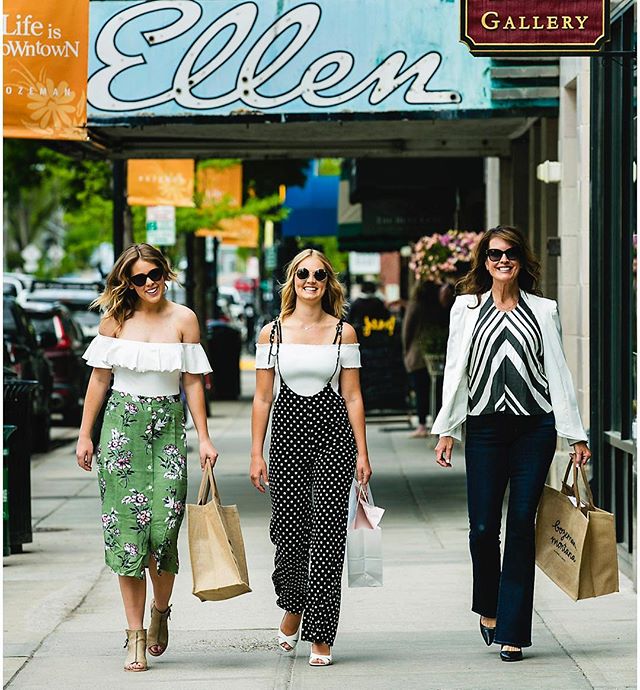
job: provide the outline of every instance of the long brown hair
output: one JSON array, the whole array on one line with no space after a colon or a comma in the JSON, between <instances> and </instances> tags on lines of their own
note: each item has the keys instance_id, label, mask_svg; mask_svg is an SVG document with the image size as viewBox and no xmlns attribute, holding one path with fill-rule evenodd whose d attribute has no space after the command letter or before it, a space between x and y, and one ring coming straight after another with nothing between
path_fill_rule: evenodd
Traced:
<instances>
[{"instance_id":1,"label":"long brown hair","mask_svg":"<svg viewBox=\"0 0 640 690\"><path fill-rule=\"evenodd\" d=\"M120 331L125 321L133 316L138 297L134 289L129 286L132 265L139 259L154 264L163 271L164 280L177 280L177 274L171 269L167 260L160 250L146 243L132 245L123 251L116 261L106 279L105 291L90 305L90 308L99 307L104 313L103 318L112 317L118 325L117 332Z\"/></svg>"},{"instance_id":2,"label":"long brown hair","mask_svg":"<svg viewBox=\"0 0 640 690\"><path fill-rule=\"evenodd\" d=\"M293 313L296 305L295 280L295 274L301 262L307 258L314 256L321 262L327 273L326 287L322 300L322 307L324 311L339 319L343 318L346 310L346 302L343 290L329 261L323 253L314 249L305 249L297 254L287 266L285 281L281 288L281 304L280 319L282 320Z\"/></svg>"},{"instance_id":3,"label":"long brown hair","mask_svg":"<svg viewBox=\"0 0 640 690\"><path fill-rule=\"evenodd\" d=\"M477 307L480 303L480 296L492 288L492 278L485 266L486 254L491 239L498 236L513 247L519 250L521 266L517 278L520 289L528 293L542 296L539 286L541 269L540 264L533 252L525 235L515 227L500 225L486 231L476 246L472 258L471 270L456 284L456 290L458 294L472 294L478 297Z\"/></svg>"}]
</instances>

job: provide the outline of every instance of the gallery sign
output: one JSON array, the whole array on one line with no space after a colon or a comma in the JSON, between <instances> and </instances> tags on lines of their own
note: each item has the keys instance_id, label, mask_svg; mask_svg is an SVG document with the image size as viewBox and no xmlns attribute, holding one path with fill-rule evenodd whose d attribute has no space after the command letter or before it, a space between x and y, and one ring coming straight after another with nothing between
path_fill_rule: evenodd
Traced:
<instances>
[{"instance_id":1,"label":"gallery sign","mask_svg":"<svg viewBox=\"0 0 640 690\"><path fill-rule=\"evenodd\" d=\"M115 119L210 115L239 116L265 113L398 112L416 110L490 109L490 85L486 65L469 55L449 29L457 20L457 7L451 2L426 3L422 0L403 0L400 8L389 0L317 0L313 2L294 0L266 0L260 3L237 0L149 0L145 2L92 0L88 92L90 120L96 123Z\"/></svg>"},{"instance_id":2,"label":"gallery sign","mask_svg":"<svg viewBox=\"0 0 640 690\"><path fill-rule=\"evenodd\" d=\"M597 52L609 37L609 0L460 0L460 40L468 46L472 54L496 56L514 54L573 54Z\"/></svg>"}]
</instances>

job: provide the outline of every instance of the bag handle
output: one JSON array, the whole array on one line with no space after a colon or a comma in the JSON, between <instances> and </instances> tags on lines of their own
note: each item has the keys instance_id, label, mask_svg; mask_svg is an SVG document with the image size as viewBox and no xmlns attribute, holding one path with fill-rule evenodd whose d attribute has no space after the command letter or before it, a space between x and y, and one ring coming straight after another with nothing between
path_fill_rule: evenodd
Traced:
<instances>
[{"instance_id":1,"label":"bag handle","mask_svg":"<svg viewBox=\"0 0 640 690\"><path fill-rule=\"evenodd\" d=\"M204 505L208 502L209 492L211 488L212 500L216 501L216 503L220 504L220 497L214 475L210 464L207 462L202 474L202 478L197 499L197 505Z\"/></svg>"},{"instance_id":2,"label":"bag handle","mask_svg":"<svg viewBox=\"0 0 640 690\"><path fill-rule=\"evenodd\" d=\"M573 484L572 489L577 502L577 508L580 509L581 500L580 495L578 477L578 466L571 460L569 460L562 482L563 486L569 488L567 482L570 470L573 468ZM593 494L583 465L580 465L580 472L585 489L586 497L585 505L589 508L595 509Z\"/></svg>"},{"instance_id":3,"label":"bag handle","mask_svg":"<svg viewBox=\"0 0 640 690\"><path fill-rule=\"evenodd\" d=\"M357 500L363 499L362 500L369 505L371 505L370 495L368 489L368 487L364 487L361 483L357 482Z\"/></svg>"}]
</instances>

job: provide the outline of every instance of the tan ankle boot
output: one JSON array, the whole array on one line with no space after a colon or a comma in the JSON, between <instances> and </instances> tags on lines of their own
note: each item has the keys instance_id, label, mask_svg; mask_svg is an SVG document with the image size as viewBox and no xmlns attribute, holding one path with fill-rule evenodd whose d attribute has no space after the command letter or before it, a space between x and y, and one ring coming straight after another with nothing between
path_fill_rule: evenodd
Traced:
<instances>
[{"instance_id":1,"label":"tan ankle boot","mask_svg":"<svg viewBox=\"0 0 640 690\"><path fill-rule=\"evenodd\" d=\"M147 640L147 650L151 655L156 656L162 655L168 646L169 637L168 628L168 622L171 612L171 605L164 612L160 612L155 606L154 602L151 603L151 618L148 631ZM161 651L157 652L150 649L155 646L161 647Z\"/></svg>"},{"instance_id":2,"label":"tan ankle boot","mask_svg":"<svg viewBox=\"0 0 640 690\"><path fill-rule=\"evenodd\" d=\"M147 637L146 630L142 629L138 630L132 630L126 629L127 639L124 646L128 649L124 669L125 671L136 672L146 671L148 667L145 653Z\"/></svg>"}]
</instances>

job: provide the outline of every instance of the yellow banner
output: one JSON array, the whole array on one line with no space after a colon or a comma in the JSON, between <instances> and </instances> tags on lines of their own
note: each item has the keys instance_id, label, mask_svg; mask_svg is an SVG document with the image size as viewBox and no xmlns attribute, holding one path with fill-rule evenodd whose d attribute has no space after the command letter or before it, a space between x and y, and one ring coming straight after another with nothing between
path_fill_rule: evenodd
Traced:
<instances>
[{"instance_id":1,"label":"yellow banner","mask_svg":"<svg viewBox=\"0 0 640 690\"><path fill-rule=\"evenodd\" d=\"M128 205L194 207L194 161L190 159L132 159L128 161L127 178Z\"/></svg>"},{"instance_id":2,"label":"yellow banner","mask_svg":"<svg viewBox=\"0 0 640 690\"><path fill-rule=\"evenodd\" d=\"M259 228L259 221L257 217L252 215L244 215L233 218L229 218L219 221L218 225L218 229L213 230L209 229L201 229L196 232L196 235L201 237L212 236L218 237L222 244L242 247L255 248L258 246Z\"/></svg>"},{"instance_id":3,"label":"yellow banner","mask_svg":"<svg viewBox=\"0 0 640 690\"><path fill-rule=\"evenodd\" d=\"M231 205L240 206L242 202L242 165L238 164L222 169L218 169L209 167L198 170L198 188L203 196L203 206L211 206L222 202L225 197L230 197L231 201Z\"/></svg>"},{"instance_id":4,"label":"yellow banner","mask_svg":"<svg viewBox=\"0 0 640 690\"><path fill-rule=\"evenodd\" d=\"M3 72L4 76L3 123L3 137L45 139L84 140L88 138L86 134L86 87L88 75L88 46L89 0L63 2L23 0L5 0L3 7Z\"/></svg>"}]
</instances>

